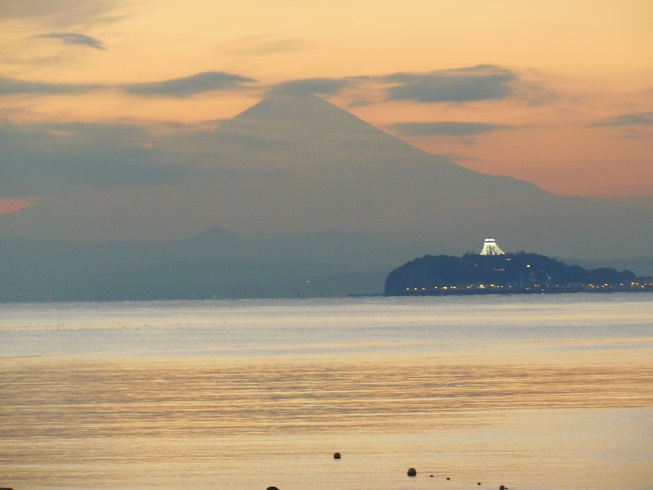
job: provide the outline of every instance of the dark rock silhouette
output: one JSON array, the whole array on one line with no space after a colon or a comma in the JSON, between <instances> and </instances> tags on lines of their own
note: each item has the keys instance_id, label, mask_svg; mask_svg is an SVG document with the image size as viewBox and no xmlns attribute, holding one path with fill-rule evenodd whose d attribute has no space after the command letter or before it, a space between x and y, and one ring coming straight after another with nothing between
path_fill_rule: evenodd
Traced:
<instances>
[{"instance_id":1,"label":"dark rock silhouette","mask_svg":"<svg viewBox=\"0 0 653 490\"><path fill-rule=\"evenodd\" d=\"M415 477L417 473L415 469L416 468L409 468L407 472L407 475L410 477Z\"/></svg>"},{"instance_id":2,"label":"dark rock silhouette","mask_svg":"<svg viewBox=\"0 0 653 490\"><path fill-rule=\"evenodd\" d=\"M576 265L568 265L556 259L532 253L519 252L492 256L483 256L475 254L467 254L460 257L440 255L417 258L391 271L387 277L384 292L385 296L404 295L437 295L531 293L639 291L653 290L651 278L638 277L629 270L619 271L608 268L588 270Z\"/></svg>"},{"instance_id":3,"label":"dark rock silhouette","mask_svg":"<svg viewBox=\"0 0 653 490\"><path fill-rule=\"evenodd\" d=\"M333 459L339 460L340 458L341 460L341 454L339 452L335 452L333 455Z\"/></svg>"}]
</instances>

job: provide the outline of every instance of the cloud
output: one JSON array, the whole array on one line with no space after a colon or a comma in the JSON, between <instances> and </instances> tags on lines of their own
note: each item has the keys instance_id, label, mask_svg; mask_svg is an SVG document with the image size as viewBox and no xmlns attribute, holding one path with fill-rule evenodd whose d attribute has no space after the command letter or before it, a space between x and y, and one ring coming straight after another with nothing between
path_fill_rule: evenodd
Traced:
<instances>
[{"instance_id":1,"label":"cloud","mask_svg":"<svg viewBox=\"0 0 653 490\"><path fill-rule=\"evenodd\" d=\"M236 55L250 55L273 54L287 52L292 52L305 50L313 48L315 44L307 39L295 38L286 38L280 39L269 36L252 36L241 39L238 43L238 47L230 50L229 52Z\"/></svg>"},{"instance_id":2,"label":"cloud","mask_svg":"<svg viewBox=\"0 0 653 490\"><path fill-rule=\"evenodd\" d=\"M24 19L60 26L72 26L93 21L105 19L107 14L114 10L119 0L86 0L82 1L70 0L2 0L1 13L0 17L12 19Z\"/></svg>"},{"instance_id":3,"label":"cloud","mask_svg":"<svg viewBox=\"0 0 653 490\"><path fill-rule=\"evenodd\" d=\"M465 136L478 134L501 130L515 129L515 126L485 123L463 122L448 122L418 122L400 123L389 126L389 128L407 136L421 137L424 136L436 136L440 135L447 136Z\"/></svg>"},{"instance_id":4,"label":"cloud","mask_svg":"<svg viewBox=\"0 0 653 490\"><path fill-rule=\"evenodd\" d=\"M0 95L38 94L43 95L74 94L86 93L95 90L116 89L131 95L144 96L175 97L187 97L195 94L219 90L230 90L243 88L245 83L256 82L250 78L222 72L206 72L186 77L156 82L115 85L51 83L45 82L20 80L7 78L0 78Z\"/></svg>"},{"instance_id":5,"label":"cloud","mask_svg":"<svg viewBox=\"0 0 653 490\"><path fill-rule=\"evenodd\" d=\"M315 78L307 79L293 80L280 83L272 87L269 91L271 93L276 93L292 95L333 95L350 84L350 79Z\"/></svg>"},{"instance_id":6,"label":"cloud","mask_svg":"<svg viewBox=\"0 0 653 490\"><path fill-rule=\"evenodd\" d=\"M182 169L167 161L165 156L150 148L147 130L141 126L112 124L66 123L30 123L20 124L4 122L0 124L0 145L3 149L3 157L0 163L0 197L18 197L26 195L53 194L86 187L131 186L163 183L182 179Z\"/></svg>"},{"instance_id":7,"label":"cloud","mask_svg":"<svg viewBox=\"0 0 653 490\"><path fill-rule=\"evenodd\" d=\"M73 84L40 82L19 80L8 78L0 78L0 95L9 95L32 94L47 95L70 94L77 94L84 93L101 88L102 86L95 84Z\"/></svg>"},{"instance_id":8,"label":"cloud","mask_svg":"<svg viewBox=\"0 0 653 490\"><path fill-rule=\"evenodd\" d=\"M640 113L633 113L620 115L601 121L590 124L589 127L607 127L630 126L653 126L653 112L644 112Z\"/></svg>"},{"instance_id":9,"label":"cloud","mask_svg":"<svg viewBox=\"0 0 653 490\"><path fill-rule=\"evenodd\" d=\"M387 89L387 99L392 100L410 100L423 103L446 102L464 102L482 100L499 99L511 96L515 92L512 84L518 81L519 77L517 73L508 69L493 65L477 65L479 66L447 70L439 70L426 73L396 73L379 78L384 82L395 84Z\"/></svg>"},{"instance_id":10,"label":"cloud","mask_svg":"<svg viewBox=\"0 0 653 490\"><path fill-rule=\"evenodd\" d=\"M34 38L53 39L57 39L61 41L65 44L86 46L94 49L103 50L105 49L104 45L99 40L83 34L73 33L56 33L51 33L34 36Z\"/></svg>"},{"instance_id":11,"label":"cloud","mask_svg":"<svg viewBox=\"0 0 653 490\"><path fill-rule=\"evenodd\" d=\"M243 88L243 84L255 82L255 80L247 77L223 72L206 72L196 74L191 76L156 82L144 83L126 84L121 86L122 91L132 95L151 96L174 97L185 97L205 92Z\"/></svg>"},{"instance_id":12,"label":"cloud","mask_svg":"<svg viewBox=\"0 0 653 490\"><path fill-rule=\"evenodd\" d=\"M348 95L352 98L348 106L353 107L369 105L381 101L412 101L420 103L461 103L475 101L504 99L509 97L531 105L549 104L558 96L548 89L540 74L532 69L520 72L500 66L486 64L455 69L433 71L424 73L412 72L403 72L380 76L370 75L351 76L342 78L322 78L290 80L275 85L268 91L296 95L332 95L347 89L353 89ZM456 129L462 131L461 127Z\"/></svg>"},{"instance_id":13,"label":"cloud","mask_svg":"<svg viewBox=\"0 0 653 490\"><path fill-rule=\"evenodd\" d=\"M234 141L229 134L227 140L218 138L213 130L203 129L202 125L178 127L174 124L141 125L132 123L90 123L78 122L56 123L20 123L0 121L0 146L2 153L0 160L0 199L33 196L59 195L86 189L143 189L165 185L184 185L203 182L251 179L257 180L286 179L293 174L288 169L250 164L246 165L224 148ZM260 155L263 150L249 138L250 151Z\"/></svg>"}]
</instances>

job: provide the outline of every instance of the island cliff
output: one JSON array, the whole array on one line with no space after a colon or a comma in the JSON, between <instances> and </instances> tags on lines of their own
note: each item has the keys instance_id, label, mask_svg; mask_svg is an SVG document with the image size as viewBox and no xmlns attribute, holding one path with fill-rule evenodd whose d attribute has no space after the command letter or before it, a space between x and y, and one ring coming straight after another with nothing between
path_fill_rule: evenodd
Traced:
<instances>
[{"instance_id":1,"label":"island cliff","mask_svg":"<svg viewBox=\"0 0 653 490\"><path fill-rule=\"evenodd\" d=\"M568 265L559 260L532 253L521 252L498 255L486 255L466 254L461 257L449 256L426 256L415 259L391 271L387 277L384 290L385 296L410 295L494 294L510 294L584 292L642 291L653 291L653 278L638 277L628 269L621 272L611 268L603 268L588 270L576 265Z\"/></svg>"}]
</instances>

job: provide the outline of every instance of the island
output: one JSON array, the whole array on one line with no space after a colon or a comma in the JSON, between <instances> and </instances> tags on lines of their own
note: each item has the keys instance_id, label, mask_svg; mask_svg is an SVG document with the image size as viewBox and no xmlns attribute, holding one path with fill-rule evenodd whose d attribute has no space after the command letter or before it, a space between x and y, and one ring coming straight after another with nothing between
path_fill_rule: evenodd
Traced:
<instances>
[{"instance_id":1,"label":"island","mask_svg":"<svg viewBox=\"0 0 653 490\"><path fill-rule=\"evenodd\" d=\"M568 265L557 259L533 253L520 252L514 253L505 253L496 246L493 239L487 239L481 255L469 253L460 257L443 255L434 256L428 255L413 260L391 271L387 277L384 289L384 296L504 294L528 294L594 292L598 293L617 292L634 292L653 291L653 277L639 277L629 270L619 271L612 268L601 268L589 270L577 265Z\"/></svg>"}]
</instances>

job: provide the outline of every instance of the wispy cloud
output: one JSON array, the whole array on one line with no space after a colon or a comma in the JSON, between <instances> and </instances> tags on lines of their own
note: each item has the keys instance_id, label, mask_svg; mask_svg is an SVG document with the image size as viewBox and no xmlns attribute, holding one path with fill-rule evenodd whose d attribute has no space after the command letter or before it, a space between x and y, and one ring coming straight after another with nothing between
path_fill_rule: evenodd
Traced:
<instances>
[{"instance_id":1,"label":"wispy cloud","mask_svg":"<svg viewBox=\"0 0 653 490\"><path fill-rule=\"evenodd\" d=\"M243 38L239 40L236 46L229 50L230 53L238 55L252 55L271 54L300 51L311 49L315 46L315 43L309 40L300 38L278 38L271 36L264 35L260 36L252 36Z\"/></svg>"},{"instance_id":2,"label":"wispy cloud","mask_svg":"<svg viewBox=\"0 0 653 490\"><path fill-rule=\"evenodd\" d=\"M447 102L463 102L504 98L513 95L514 91L512 84L520 79L518 74L511 70L493 65L478 65L478 66L448 70L439 70L426 73L397 73L381 77L382 81L395 84L387 89L387 98L391 100L409 100L424 103Z\"/></svg>"},{"instance_id":3,"label":"wispy cloud","mask_svg":"<svg viewBox=\"0 0 653 490\"><path fill-rule=\"evenodd\" d=\"M653 112L644 112L640 113L632 113L619 115L608 119L590 124L589 127L607 127L630 126L653 126Z\"/></svg>"},{"instance_id":4,"label":"wispy cloud","mask_svg":"<svg viewBox=\"0 0 653 490\"><path fill-rule=\"evenodd\" d=\"M441 122L413 122L393 124L388 128L407 136L421 137L426 136L464 136L473 135L502 130L515 129L515 126L485 123L465 122L450 122L445 121Z\"/></svg>"},{"instance_id":5,"label":"wispy cloud","mask_svg":"<svg viewBox=\"0 0 653 490\"><path fill-rule=\"evenodd\" d=\"M254 79L234 74L222 72L205 72L191 76L155 82L113 85L91 84L70 84L20 80L8 78L0 78L0 95L38 94L43 95L74 94L86 93L90 91L108 89L119 90L130 95L158 97L177 97L182 98L201 93L222 90L232 90L245 88L246 84L255 83Z\"/></svg>"},{"instance_id":6,"label":"wispy cloud","mask_svg":"<svg viewBox=\"0 0 653 490\"><path fill-rule=\"evenodd\" d=\"M33 36L34 38L49 39L55 39L59 40L65 44L72 45L77 45L84 46L99 50L104 50L105 48L102 42L94 38L87 35L76 33L66 32L68 33L58 33L54 32L45 34Z\"/></svg>"},{"instance_id":7,"label":"wispy cloud","mask_svg":"<svg viewBox=\"0 0 653 490\"><path fill-rule=\"evenodd\" d=\"M47 95L70 94L77 94L84 93L101 88L102 86L95 84L76 84L52 83L33 81L28 81L5 78L0 78L0 95L9 95L32 94Z\"/></svg>"},{"instance_id":8,"label":"wispy cloud","mask_svg":"<svg viewBox=\"0 0 653 490\"><path fill-rule=\"evenodd\" d=\"M487 64L461 68L423 72L403 72L384 75L363 75L338 78L321 78L290 80L274 85L269 91L297 94L333 95L347 89L352 89L355 97L348 106L352 107L366 105L382 101L407 101L425 104L436 103L456 103L461 104L466 102L495 100L511 98L532 105L550 104L558 96L549 89L539 75L531 70L522 72L499 66ZM370 92L381 96L369 97ZM473 130L481 131L480 125ZM456 131L464 131L461 126ZM472 131L472 126L468 126L468 130Z\"/></svg>"},{"instance_id":9,"label":"wispy cloud","mask_svg":"<svg viewBox=\"0 0 653 490\"><path fill-rule=\"evenodd\" d=\"M123 92L133 95L171 97L186 97L205 92L244 88L246 84L257 82L254 79L234 74L223 72L203 72L191 76L155 82L144 83L126 84L119 87Z\"/></svg>"},{"instance_id":10,"label":"wispy cloud","mask_svg":"<svg viewBox=\"0 0 653 490\"><path fill-rule=\"evenodd\" d=\"M533 82L521 80L517 72L492 65L481 65L473 67L420 73L398 73L381 76L357 76L338 78L315 78L290 80L266 87L253 78L237 74L220 71L212 71L171 79L140 83L106 84L70 84L0 78L0 95L31 94L73 94L99 90L113 90L134 96L176 98L184 98L199 94L219 91L223 92L253 89L266 90L270 93L281 93L289 95L314 95L327 96L341 93L346 90L351 90L349 96L358 97L352 105L364 105L385 100L414 101L420 103L448 102L457 103L513 97L530 103L535 100L542 104L543 97L539 92L536 97L531 93ZM455 127L438 124L429 128L425 126L421 129L405 127L404 131L451 131L461 134L469 134L505 128L488 128L471 125ZM37 37L57 38L67 43L80 44L102 50L102 45L95 39L75 33L49 33ZM380 95L371 99L365 96L371 92Z\"/></svg>"},{"instance_id":11,"label":"wispy cloud","mask_svg":"<svg viewBox=\"0 0 653 490\"><path fill-rule=\"evenodd\" d=\"M273 86L268 92L292 95L332 95L338 92L350 84L350 79L317 78L305 79L286 81Z\"/></svg>"},{"instance_id":12,"label":"wispy cloud","mask_svg":"<svg viewBox=\"0 0 653 490\"><path fill-rule=\"evenodd\" d=\"M115 9L120 0L87 0L81 1L59 0L2 0L1 17L15 19L26 19L30 21L63 27L68 27L105 19Z\"/></svg>"}]
</instances>

